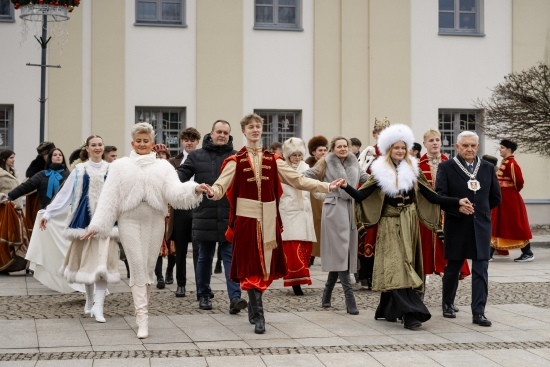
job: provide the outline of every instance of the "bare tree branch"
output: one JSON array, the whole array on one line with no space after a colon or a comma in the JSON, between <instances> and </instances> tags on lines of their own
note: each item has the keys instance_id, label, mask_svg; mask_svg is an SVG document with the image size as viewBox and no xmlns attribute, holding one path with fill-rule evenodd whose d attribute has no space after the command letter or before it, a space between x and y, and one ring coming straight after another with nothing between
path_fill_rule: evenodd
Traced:
<instances>
[{"instance_id":1,"label":"bare tree branch","mask_svg":"<svg viewBox=\"0 0 550 367\"><path fill-rule=\"evenodd\" d=\"M473 104L484 111L484 116L480 125L487 137L498 140L506 137L518 143L520 150L527 153L533 153L546 157L550 157L550 66L542 63L523 71L512 73L506 76L503 82L492 89L493 95L486 100L479 99Z\"/></svg>"}]
</instances>

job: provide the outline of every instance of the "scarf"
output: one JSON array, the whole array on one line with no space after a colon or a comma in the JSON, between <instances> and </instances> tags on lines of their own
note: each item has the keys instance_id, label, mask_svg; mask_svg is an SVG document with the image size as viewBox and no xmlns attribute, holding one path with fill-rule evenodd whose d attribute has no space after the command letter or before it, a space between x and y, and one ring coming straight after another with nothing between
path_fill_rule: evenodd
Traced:
<instances>
[{"instance_id":1,"label":"scarf","mask_svg":"<svg viewBox=\"0 0 550 367\"><path fill-rule=\"evenodd\" d=\"M46 178L47 177L49 177L48 180L46 195L49 199L52 199L53 195L58 191L60 185L60 181L62 181L64 177L60 174L65 170L61 169L57 170L49 169L45 171Z\"/></svg>"}]
</instances>

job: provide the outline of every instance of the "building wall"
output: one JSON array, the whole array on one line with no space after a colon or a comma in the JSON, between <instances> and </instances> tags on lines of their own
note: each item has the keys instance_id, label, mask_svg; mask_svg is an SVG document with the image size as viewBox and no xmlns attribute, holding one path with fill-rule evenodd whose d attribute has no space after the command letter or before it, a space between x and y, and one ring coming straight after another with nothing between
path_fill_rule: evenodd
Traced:
<instances>
[{"instance_id":1,"label":"building wall","mask_svg":"<svg viewBox=\"0 0 550 367\"><path fill-rule=\"evenodd\" d=\"M512 5L513 9L512 24L513 29L512 40L513 53L512 58L512 71L519 71L530 68L540 62L550 63L550 16L550 2L543 0L534 0L528 2L513 0ZM525 186L521 194L526 200L529 217L531 224L547 224L550 220L550 194L548 190L548 182L550 182L550 159L534 155L522 154L520 150L515 156L522 169L525 180Z\"/></svg>"}]
</instances>

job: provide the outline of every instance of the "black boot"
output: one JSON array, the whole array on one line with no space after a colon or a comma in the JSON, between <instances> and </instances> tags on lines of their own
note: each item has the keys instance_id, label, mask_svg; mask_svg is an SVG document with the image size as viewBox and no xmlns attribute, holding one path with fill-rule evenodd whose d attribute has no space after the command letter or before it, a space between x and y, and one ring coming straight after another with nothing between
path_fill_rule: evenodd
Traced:
<instances>
[{"instance_id":1,"label":"black boot","mask_svg":"<svg viewBox=\"0 0 550 367\"><path fill-rule=\"evenodd\" d=\"M338 272L329 272L323 293L322 300L322 307L326 308L331 307L331 298L333 289L335 284L338 277Z\"/></svg>"},{"instance_id":2,"label":"black boot","mask_svg":"<svg viewBox=\"0 0 550 367\"><path fill-rule=\"evenodd\" d=\"M215 274L221 274L222 272L222 266L221 261L219 258L216 262L215 268L214 271Z\"/></svg>"},{"instance_id":3,"label":"black boot","mask_svg":"<svg viewBox=\"0 0 550 367\"><path fill-rule=\"evenodd\" d=\"M309 269L312 265L314 265L315 256L311 256L310 259L308 266Z\"/></svg>"},{"instance_id":4,"label":"black boot","mask_svg":"<svg viewBox=\"0 0 550 367\"><path fill-rule=\"evenodd\" d=\"M254 330L256 334L263 334L265 331L265 322L263 310L262 296L262 292L253 289L247 291L249 298L249 321L255 325L255 330Z\"/></svg>"},{"instance_id":5,"label":"black boot","mask_svg":"<svg viewBox=\"0 0 550 367\"><path fill-rule=\"evenodd\" d=\"M265 333L265 322L263 304L262 298L263 292L256 290L255 291L257 310L258 317L255 320L255 333L257 334L261 334Z\"/></svg>"},{"instance_id":6,"label":"black boot","mask_svg":"<svg viewBox=\"0 0 550 367\"><path fill-rule=\"evenodd\" d=\"M354 315L360 314L357 308L355 299L351 283L350 273L346 271L343 272L339 272L338 275L340 279L342 287L344 291L347 313Z\"/></svg>"},{"instance_id":7,"label":"black boot","mask_svg":"<svg viewBox=\"0 0 550 367\"><path fill-rule=\"evenodd\" d=\"M128 262L125 258L124 262L127 272L127 278L130 278L130 271Z\"/></svg>"},{"instance_id":8,"label":"black boot","mask_svg":"<svg viewBox=\"0 0 550 367\"><path fill-rule=\"evenodd\" d=\"M292 286L294 293L297 296L303 296L304 294L302 290L300 285L296 285Z\"/></svg>"},{"instance_id":9,"label":"black boot","mask_svg":"<svg viewBox=\"0 0 550 367\"><path fill-rule=\"evenodd\" d=\"M168 260L167 269L166 268L165 283L168 284L173 284L174 280L173 275L173 270L176 262L176 258L175 255L169 255L167 256Z\"/></svg>"}]
</instances>

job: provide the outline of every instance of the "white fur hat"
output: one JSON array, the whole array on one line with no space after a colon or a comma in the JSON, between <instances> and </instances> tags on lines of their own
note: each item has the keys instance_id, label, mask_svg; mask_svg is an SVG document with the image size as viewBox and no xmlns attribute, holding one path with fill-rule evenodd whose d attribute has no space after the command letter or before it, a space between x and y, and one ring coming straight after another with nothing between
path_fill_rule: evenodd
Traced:
<instances>
[{"instance_id":1,"label":"white fur hat","mask_svg":"<svg viewBox=\"0 0 550 367\"><path fill-rule=\"evenodd\" d=\"M290 155L296 152L300 152L305 158L306 150L306 149L304 141L299 138L293 137L288 139L283 143L282 151L285 159L285 160L289 160Z\"/></svg>"},{"instance_id":2,"label":"white fur hat","mask_svg":"<svg viewBox=\"0 0 550 367\"><path fill-rule=\"evenodd\" d=\"M408 126L401 124L396 124L389 127L385 129L380 133L377 144L382 154L386 154L389 148L395 143L399 141L403 141L406 145L407 149L409 149L413 146L414 142L414 136L412 130Z\"/></svg>"}]
</instances>

